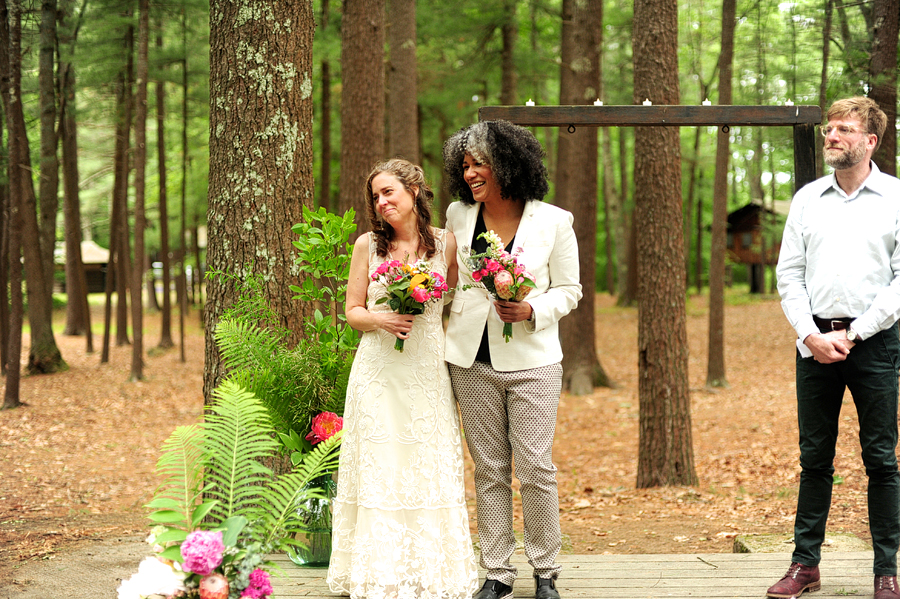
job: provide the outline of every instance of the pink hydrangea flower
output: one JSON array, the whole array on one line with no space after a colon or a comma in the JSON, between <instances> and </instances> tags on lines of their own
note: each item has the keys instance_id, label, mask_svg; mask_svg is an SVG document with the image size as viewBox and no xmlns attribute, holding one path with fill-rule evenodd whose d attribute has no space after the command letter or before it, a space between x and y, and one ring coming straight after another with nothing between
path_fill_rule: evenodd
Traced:
<instances>
[{"instance_id":1,"label":"pink hydrangea flower","mask_svg":"<svg viewBox=\"0 0 900 599\"><path fill-rule=\"evenodd\" d=\"M250 582L247 588L242 591L240 597L251 599L264 599L273 593L273 590L268 573L265 570L257 568L249 576Z\"/></svg>"},{"instance_id":2,"label":"pink hydrangea flower","mask_svg":"<svg viewBox=\"0 0 900 599\"><path fill-rule=\"evenodd\" d=\"M202 531L195 531L189 534L181 546L181 554L184 559L183 569L202 576L208 575L221 564L225 548L223 542L222 532Z\"/></svg>"},{"instance_id":3,"label":"pink hydrangea flower","mask_svg":"<svg viewBox=\"0 0 900 599\"><path fill-rule=\"evenodd\" d=\"M311 431L305 438L314 445L328 439L341 430L343 426L343 418L331 412L322 412L313 418L312 422Z\"/></svg>"}]
</instances>

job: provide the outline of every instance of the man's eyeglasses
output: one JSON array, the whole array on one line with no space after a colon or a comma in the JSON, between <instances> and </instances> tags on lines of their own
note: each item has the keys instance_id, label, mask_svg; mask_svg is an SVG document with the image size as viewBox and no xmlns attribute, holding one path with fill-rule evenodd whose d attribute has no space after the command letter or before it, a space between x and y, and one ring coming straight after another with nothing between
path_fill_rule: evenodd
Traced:
<instances>
[{"instance_id":1,"label":"man's eyeglasses","mask_svg":"<svg viewBox=\"0 0 900 599\"><path fill-rule=\"evenodd\" d=\"M822 136L827 138L831 133L836 131L841 137L846 137L858 132L866 133L866 132L853 126L847 125L840 125L836 126L830 125L819 126Z\"/></svg>"}]
</instances>

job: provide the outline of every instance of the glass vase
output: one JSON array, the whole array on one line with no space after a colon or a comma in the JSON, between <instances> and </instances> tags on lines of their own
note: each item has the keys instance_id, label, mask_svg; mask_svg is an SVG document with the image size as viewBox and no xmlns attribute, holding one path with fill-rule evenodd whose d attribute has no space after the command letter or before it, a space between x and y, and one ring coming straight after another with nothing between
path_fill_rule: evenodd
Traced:
<instances>
[{"instance_id":1,"label":"glass vase","mask_svg":"<svg viewBox=\"0 0 900 599\"><path fill-rule=\"evenodd\" d=\"M301 500L295 508L302 523L300 532L295 535L295 539L301 543L302 547L294 547L288 551L288 556L294 564L301 567L310 568L327 568L329 564L332 544L332 520L331 503L336 494L337 484L330 473L311 480L306 486L307 489L313 488L318 489L322 497L310 497Z\"/></svg>"}]
</instances>

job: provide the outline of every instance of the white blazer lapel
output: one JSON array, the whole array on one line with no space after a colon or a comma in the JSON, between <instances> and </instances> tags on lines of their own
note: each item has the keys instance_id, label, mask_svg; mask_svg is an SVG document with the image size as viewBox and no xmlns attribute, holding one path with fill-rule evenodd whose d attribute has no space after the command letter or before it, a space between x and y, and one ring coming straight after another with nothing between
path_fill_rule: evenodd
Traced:
<instances>
[{"instance_id":1,"label":"white blazer lapel","mask_svg":"<svg viewBox=\"0 0 900 599\"><path fill-rule=\"evenodd\" d=\"M526 201L521 219L514 239L513 250L519 247L523 247L532 231L534 226L536 226L535 219L535 214L539 201Z\"/></svg>"}]
</instances>

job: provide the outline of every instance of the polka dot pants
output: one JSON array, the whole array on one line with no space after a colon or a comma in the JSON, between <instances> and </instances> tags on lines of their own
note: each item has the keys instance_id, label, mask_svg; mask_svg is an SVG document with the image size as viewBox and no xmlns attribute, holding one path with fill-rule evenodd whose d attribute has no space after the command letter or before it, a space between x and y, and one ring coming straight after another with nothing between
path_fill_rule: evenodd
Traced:
<instances>
[{"instance_id":1,"label":"polka dot pants","mask_svg":"<svg viewBox=\"0 0 900 599\"><path fill-rule=\"evenodd\" d=\"M509 372L498 372L488 364L476 361L469 369L449 364L453 389L460 408L465 438L474 461L478 530L481 547L481 566L487 570L487 578L512 586L518 570L510 564L510 558L515 549L512 515L512 466L514 458L516 475L520 482L525 529L524 540L526 556L540 578L556 578L562 567L554 562L561 548L556 468L552 462L552 446L562 382L562 368L559 363L532 369Z\"/></svg>"}]
</instances>

